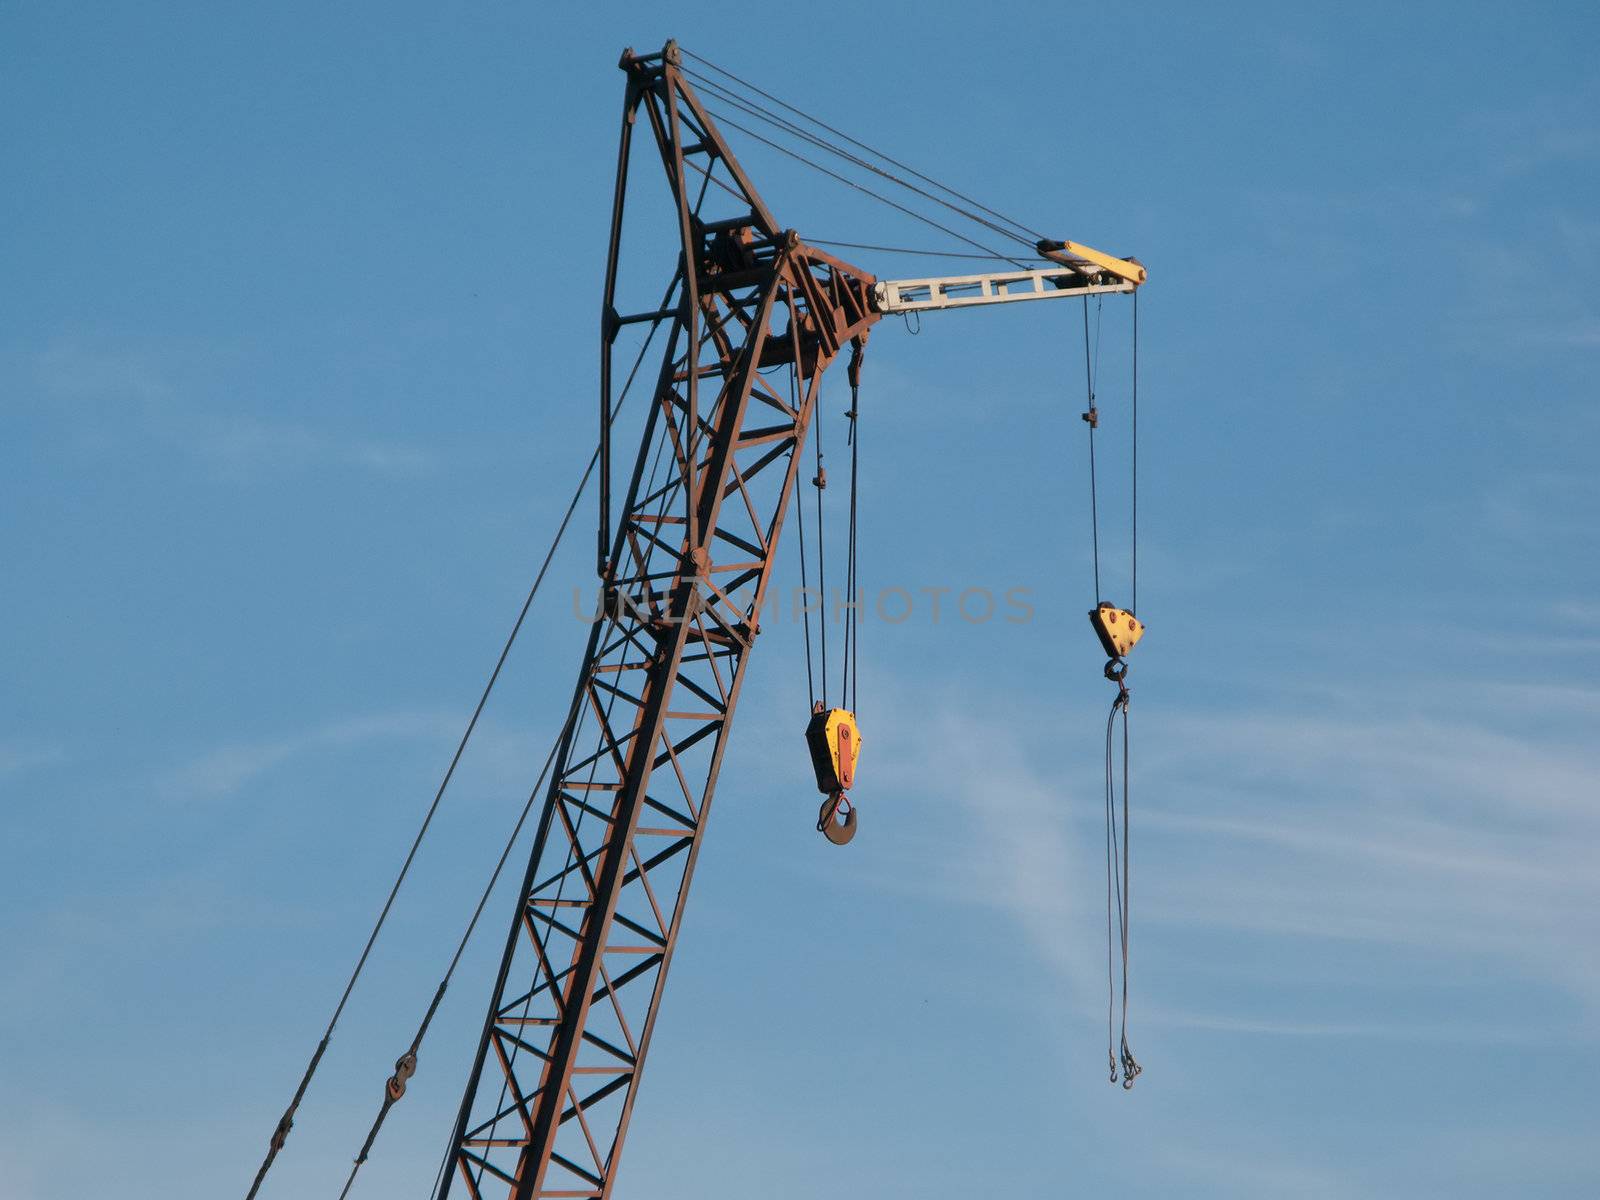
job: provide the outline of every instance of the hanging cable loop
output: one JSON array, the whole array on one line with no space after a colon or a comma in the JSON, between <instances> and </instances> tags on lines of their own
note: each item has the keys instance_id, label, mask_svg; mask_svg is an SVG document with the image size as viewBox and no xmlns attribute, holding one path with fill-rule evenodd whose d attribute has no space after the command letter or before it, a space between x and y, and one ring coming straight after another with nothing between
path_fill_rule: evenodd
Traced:
<instances>
[{"instance_id":1,"label":"hanging cable loop","mask_svg":"<svg viewBox=\"0 0 1600 1200\"><path fill-rule=\"evenodd\" d=\"M1129 750L1128 717L1130 692L1119 678L1117 695L1113 700L1108 714L1105 744L1105 795L1108 915L1108 1056L1111 1060L1110 1082L1118 1082L1119 1067L1123 1089L1129 1089L1142 1069L1133 1056L1127 1038L1130 945L1129 924L1131 905L1129 835ZM1120 950L1121 986L1120 1005L1121 1013L1119 1046L1114 1054L1111 1039L1113 1012L1116 1006L1115 976L1112 969L1113 941ZM1114 762L1114 738L1119 714L1122 728L1122 783L1119 814ZM1113 913L1115 917L1115 937L1113 933Z\"/></svg>"}]
</instances>

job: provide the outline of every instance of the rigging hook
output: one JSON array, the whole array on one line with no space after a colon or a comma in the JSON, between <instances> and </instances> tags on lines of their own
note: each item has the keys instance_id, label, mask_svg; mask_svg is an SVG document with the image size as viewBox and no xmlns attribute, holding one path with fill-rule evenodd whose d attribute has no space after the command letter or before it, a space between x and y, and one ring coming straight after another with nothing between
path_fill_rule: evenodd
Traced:
<instances>
[{"instance_id":1,"label":"rigging hook","mask_svg":"<svg viewBox=\"0 0 1600 1200\"><path fill-rule=\"evenodd\" d=\"M857 825L856 809L843 791L830 793L821 806L817 827L831 843L842 846L848 844L855 836Z\"/></svg>"}]
</instances>

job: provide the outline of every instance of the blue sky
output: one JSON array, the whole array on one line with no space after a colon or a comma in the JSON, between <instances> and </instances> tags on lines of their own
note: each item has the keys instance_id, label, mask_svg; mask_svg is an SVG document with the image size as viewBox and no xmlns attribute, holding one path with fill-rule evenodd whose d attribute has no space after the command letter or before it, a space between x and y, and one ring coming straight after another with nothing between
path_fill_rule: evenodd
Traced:
<instances>
[{"instance_id":1,"label":"blue sky","mask_svg":"<svg viewBox=\"0 0 1600 1200\"><path fill-rule=\"evenodd\" d=\"M863 377L863 573L868 586L1029 588L1033 621L868 623L863 632L861 836L840 852L813 834L800 630L779 624L754 658L621 1175L623 1197L1065 1195L1112 1187L1127 1197L1589 1196L1600 1190L1598 1124L1600 547L1593 374L1600 354L1600 94L1591 6L1082 6L620 5L598 8L11 4L0 11L0 679L0 1180L16 1200L72 1200L107 1182L126 1198L242 1195L593 444L595 331L624 47L682 42L1030 224L1142 259L1141 613L1151 628L1135 659L1134 1046L1147 1072L1129 1095L1105 1083L1099 741L1108 692L1090 632L1080 333L1071 302L880 325ZM591 567L587 505L273 1176L268 1196L333 1195L544 753L582 648L570 598ZM425 1195L461 1086L509 896L498 898L356 1194ZM749 147L747 162L779 218L811 237L917 246L920 233ZM1124 452L1126 305L1107 305L1102 399L1112 460ZM1127 481L1106 481L1107 539L1122 553ZM889 276L926 266L860 253L861 266ZM840 431L840 379L822 410Z\"/></svg>"}]
</instances>

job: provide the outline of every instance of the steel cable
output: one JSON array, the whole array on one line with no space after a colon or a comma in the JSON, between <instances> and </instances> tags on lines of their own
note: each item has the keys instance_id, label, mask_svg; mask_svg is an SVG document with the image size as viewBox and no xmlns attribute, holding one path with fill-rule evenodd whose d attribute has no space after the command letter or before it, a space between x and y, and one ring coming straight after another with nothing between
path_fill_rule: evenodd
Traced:
<instances>
[{"instance_id":1,"label":"steel cable","mask_svg":"<svg viewBox=\"0 0 1600 1200\"><path fill-rule=\"evenodd\" d=\"M556 877L558 881L555 900L558 905L564 896L565 886L581 855L581 846L577 840L587 812L581 808L562 868ZM655 484L671 437L663 420L657 435L651 470L641 494L647 497L655 495ZM614 692L608 695L604 716L598 728L595 752L590 761L588 782L592 784L617 696ZM496 1115L504 1111L511 1081L511 1075L521 1048L520 1043L514 1042L495 1108ZM657 498L656 518L658 522L665 513L670 502L672 489L666 486ZM455 1148L453 1144L446 1152L435 1181L436 1193L441 1184ZM634 365L635 372L657 329L659 325L653 327ZM531 990L523 1005L521 1018L525 1020L531 1008L535 992ZM569 723L576 718L581 722L584 718L578 716L580 700L575 696L573 710L569 717ZM481 1164L472 1182L475 1191L480 1187L484 1168ZM537 845L547 836L548 822L548 817L542 824ZM462 1104L467 1104L471 1097L465 1097Z\"/></svg>"},{"instance_id":2,"label":"steel cable","mask_svg":"<svg viewBox=\"0 0 1600 1200\"><path fill-rule=\"evenodd\" d=\"M960 251L944 251L897 247L822 239L810 238L809 242L814 245L868 250L905 255L1006 263L1027 269L1013 257L993 251L977 254ZM852 182L802 158L808 164L857 190L861 190L934 228L959 238L959 234L866 189L860 188ZM686 158L683 164L699 173L705 180L742 203L747 199L740 191L714 176L703 165ZM728 124L735 128L743 129L729 119ZM968 245L981 245L962 238ZM773 145L785 153L791 152Z\"/></svg>"},{"instance_id":3,"label":"steel cable","mask_svg":"<svg viewBox=\"0 0 1600 1200\"><path fill-rule=\"evenodd\" d=\"M696 79L720 101L733 104L746 114L793 135L818 148L822 149L948 209L1000 235L1017 241L1031 250L1036 248L1037 238L1025 236L948 201L889 172L866 160L841 148L760 106L743 99L696 72L686 69L686 73Z\"/></svg>"},{"instance_id":4,"label":"steel cable","mask_svg":"<svg viewBox=\"0 0 1600 1200\"><path fill-rule=\"evenodd\" d=\"M823 498L826 482L824 471L823 428L821 417L822 400L819 387L813 414L815 459L817 473L813 480L816 492L817 538L817 557L819 588L821 603L819 615L820 635L820 672L823 707L827 708L828 686L828 645L826 567L826 549Z\"/></svg>"},{"instance_id":5,"label":"steel cable","mask_svg":"<svg viewBox=\"0 0 1600 1200\"><path fill-rule=\"evenodd\" d=\"M813 663L814 656L811 633L810 610L804 599L809 595L808 561L803 500L797 500L795 506L798 530L797 544L799 551L801 586L801 610L805 648L809 703L813 709L817 703ZM790 394L791 406L797 414L799 410L798 389L798 356L791 366L790 375ZM803 444L799 444L791 453L800 455L803 463Z\"/></svg>"},{"instance_id":6,"label":"steel cable","mask_svg":"<svg viewBox=\"0 0 1600 1200\"><path fill-rule=\"evenodd\" d=\"M1114 955L1121 924L1121 900L1120 851L1116 826L1112 755L1112 743L1115 719L1121 694L1107 716L1104 763L1104 804L1106 871L1107 978L1108 995L1107 1018L1107 1048L1111 1083L1118 1080L1118 1068L1113 1031L1115 1015L1115 978Z\"/></svg>"},{"instance_id":7,"label":"steel cable","mask_svg":"<svg viewBox=\"0 0 1600 1200\"><path fill-rule=\"evenodd\" d=\"M582 854L579 840L587 811L581 807L569 843L569 851L559 875L553 906L559 906L564 897L566 883L574 871L578 869ZM597 731L596 749L589 767L587 783L592 785L606 741L606 734L617 697L614 693L608 696L604 717ZM522 1044L518 1040L513 1043L495 1111L498 1114L504 1111L514 1069ZM537 988L530 991L523 1005L521 1019L526 1021ZM474 1192L481 1186L483 1167L481 1165L474 1182ZM550 986L556 986L553 977Z\"/></svg>"},{"instance_id":8,"label":"steel cable","mask_svg":"<svg viewBox=\"0 0 1600 1200\"><path fill-rule=\"evenodd\" d=\"M708 106L708 110L730 127L737 129L767 146L812 168L905 214L994 257L1010 262L1021 269L1027 269L1026 265L1012 256L1003 254L934 220L836 172L793 150L769 139Z\"/></svg>"},{"instance_id":9,"label":"steel cable","mask_svg":"<svg viewBox=\"0 0 1600 1200\"><path fill-rule=\"evenodd\" d=\"M1131 877L1129 806L1129 744L1128 721L1129 694L1121 687L1108 713L1105 744L1105 799L1108 907L1107 914L1108 950L1108 1052L1111 1082L1117 1082L1120 1066L1123 1088L1130 1088L1142 1069L1132 1055L1127 1036L1130 949ZM1116 997L1112 958L1112 909L1120 945L1121 991L1120 1045L1113 1051L1111 1036ZM1122 783L1120 833L1118 827L1116 784L1114 768L1114 738L1119 712L1122 719Z\"/></svg>"},{"instance_id":10,"label":"steel cable","mask_svg":"<svg viewBox=\"0 0 1600 1200\"><path fill-rule=\"evenodd\" d=\"M598 461L598 448L583 475L503 647L453 756L352 973L289 1106L277 1126L265 1157L246 1195L246 1200L254 1200L293 1124L293 1117L330 1041L334 1029L349 999L435 816L443 797L541 586L551 562Z\"/></svg>"},{"instance_id":11,"label":"steel cable","mask_svg":"<svg viewBox=\"0 0 1600 1200\"><path fill-rule=\"evenodd\" d=\"M1094 588L1097 607L1102 601L1099 566L1095 431L1098 420L1090 355L1087 296L1083 300L1084 350L1085 372L1088 409L1082 416L1089 426L1089 459L1091 490L1091 517L1093 556Z\"/></svg>"},{"instance_id":12,"label":"steel cable","mask_svg":"<svg viewBox=\"0 0 1600 1200\"><path fill-rule=\"evenodd\" d=\"M947 251L897 247L814 238L807 238L808 242L813 245L852 249L860 249L886 253L916 256L985 261L1013 262L1013 260L997 254L975 254L957 251Z\"/></svg>"},{"instance_id":13,"label":"steel cable","mask_svg":"<svg viewBox=\"0 0 1600 1200\"><path fill-rule=\"evenodd\" d=\"M671 437L664 420L657 434L651 469L641 495L656 498L656 520L658 524L667 510L674 488L666 485L658 497L655 492L655 486ZM581 807L561 870L556 877L558 881L555 903L559 904L564 896L566 882L578 865L582 845L577 841L583 827L587 811ZM618 694L613 692L608 695L604 714L597 732L596 749L590 760L588 782L592 785ZM514 1042L495 1110L503 1113L511 1081L510 1071L515 1065L521 1046ZM446 1152L435 1181L436 1193L441 1183L454 1149L453 1144ZM635 372L654 335L657 326L652 329L634 365ZM531 1008L534 994L531 990L523 1005L522 1018L526 1017ZM480 1166L477 1175L472 1181L475 1190L480 1186L484 1167ZM687 368L690 352L686 350L684 359ZM578 702L575 698L574 711L569 720L576 715ZM539 837L543 840L547 831L542 827ZM708 173L706 180L712 182ZM630 373L629 385L633 377Z\"/></svg>"},{"instance_id":14,"label":"steel cable","mask_svg":"<svg viewBox=\"0 0 1600 1200\"><path fill-rule=\"evenodd\" d=\"M597 445L583 473L460 740L365 945L291 1101L274 1130L268 1150L245 1197L254 1200L293 1126L293 1118L331 1041L332 1034L362 972L470 740L576 510L598 463L600 450ZM613 422L620 411L656 332L653 326L641 348L608 419ZM445 981L461 956L459 948ZM443 983L432 1005L436 1008L443 990ZM432 1017L431 1008L422 1028Z\"/></svg>"},{"instance_id":15,"label":"steel cable","mask_svg":"<svg viewBox=\"0 0 1600 1200\"><path fill-rule=\"evenodd\" d=\"M505 844L444 975L409 1047L402 1059L410 1058L414 1067L416 1055L451 980L532 809L543 788L553 761L571 720L571 713L554 743ZM403 1087L398 1095L389 1090L340 1193L340 1200L348 1195L361 1165L365 1162L390 1109L403 1093Z\"/></svg>"},{"instance_id":16,"label":"steel cable","mask_svg":"<svg viewBox=\"0 0 1600 1200\"><path fill-rule=\"evenodd\" d=\"M1129 1047L1127 1033L1130 956L1129 930L1131 918L1131 876L1129 798L1130 785L1129 764L1128 698L1125 692L1119 696L1122 719L1122 834L1121 894L1119 908L1121 935L1121 960L1122 976L1120 1058L1124 1089L1130 1088L1141 1070Z\"/></svg>"},{"instance_id":17,"label":"steel cable","mask_svg":"<svg viewBox=\"0 0 1600 1200\"><path fill-rule=\"evenodd\" d=\"M841 691L841 704L847 704L852 712L858 712L859 604L863 598L859 596L857 537L859 435L859 384L851 380L851 407L848 413L848 439L851 450L850 469L846 603L847 620L844 639L844 664Z\"/></svg>"},{"instance_id":18,"label":"steel cable","mask_svg":"<svg viewBox=\"0 0 1600 1200\"><path fill-rule=\"evenodd\" d=\"M968 196L851 136L687 49L682 49L682 53L752 92L758 94L807 121L931 185L1036 238L1044 238L1045 235L986 206Z\"/></svg>"}]
</instances>

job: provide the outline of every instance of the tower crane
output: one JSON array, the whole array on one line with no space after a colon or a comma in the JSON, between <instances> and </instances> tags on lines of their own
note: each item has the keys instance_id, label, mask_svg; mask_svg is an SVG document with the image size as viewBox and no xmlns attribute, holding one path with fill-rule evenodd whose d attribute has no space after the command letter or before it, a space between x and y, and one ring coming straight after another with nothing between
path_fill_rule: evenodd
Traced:
<instances>
[{"instance_id":1,"label":"tower crane","mask_svg":"<svg viewBox=\"0 0 1600 1200\"><path fill-rule=\"evenodd\" d=\"M1132 292L1146 280L1143 265L1068 240L1038 242L1042 267L884 280L808 242L773 216L685 73L684 52L670 41L659 52L621 55L625 87L600 324L598 573L604 602L589 635L439 1183L435 1197L598 1198L611 1197L749 658L761 634L760 617L824 373L847 352L854 384L871 329L885 316ZM636 153L663 168L674 209L679 254L660 301L631 307L620 297L628 194ZM613 427L626 361L618 340L625 329L661 346L653 396L630 473L613 478Z\"/></svg>"}]
</instances>

